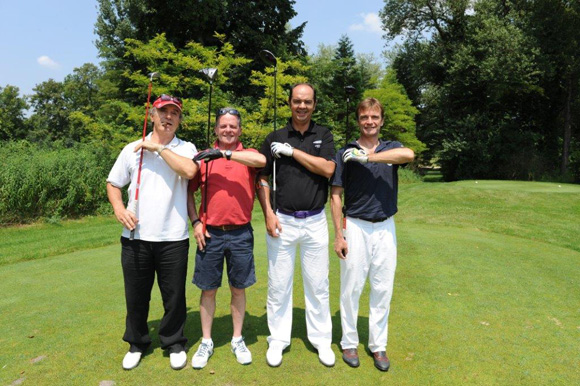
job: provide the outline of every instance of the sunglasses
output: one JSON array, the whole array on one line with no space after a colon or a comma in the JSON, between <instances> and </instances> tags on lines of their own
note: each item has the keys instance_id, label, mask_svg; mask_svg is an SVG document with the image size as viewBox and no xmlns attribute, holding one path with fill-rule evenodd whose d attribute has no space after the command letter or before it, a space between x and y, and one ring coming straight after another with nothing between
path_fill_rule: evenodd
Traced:
<instances>
[{"instance_id":1,"label":"sunglasses","mask_svg":"<svg viewBox=\"0 0 580 386\"><path fill-rule=\"evenodd\" d=\"M221 108L217 111L216 120L216 128L220 117L226 114L230 114L238 117L238 121L240 128L241 126L241 121L242 123L241 114L238 110L231 108Z\"/></svg>"},{"instance_id":2,"label":"sunglasses","mask_svg":"<svg viewBox=\"0 0 580 386\"><path fill-rule=\"evenodd\" d=\"M228 114L234 115L240 118L241 118L241 115L239 111L235 109L231 108L222 108L218 110L217 115L219 117L223 115Z\"/></svg>"},{"instance_id":3,"label":"sunglasses","mask_svg":"<svg viewBox=\"0 0 580 386\"><path fill-rule=\"evenodd\" d=\"M163 94L158 98L162 101L170 101L176 103L181 109L182 105L182 101L177 97L170 96L170 95Z\"/></svg>"}]
</instances>

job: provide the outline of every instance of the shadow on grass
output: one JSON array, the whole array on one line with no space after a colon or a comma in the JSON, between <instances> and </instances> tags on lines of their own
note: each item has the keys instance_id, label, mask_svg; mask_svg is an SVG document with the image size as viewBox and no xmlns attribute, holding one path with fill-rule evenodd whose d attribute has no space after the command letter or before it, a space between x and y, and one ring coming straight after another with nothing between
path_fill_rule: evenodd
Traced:
<instances>
[{"instance_id":1,"label":"shadow on grass","mask_svg":"<svg viewBox=\"0 0 580 386\"><path fill-rule=\"evenodd\" d=\"M333 329L332 344L337 347L339 352L343 352L340 343L342 336L341 321L340 316L340 312L338 309L332 317ZM359 315L357 324L357 328L359 337L359 346L361 343L363 347L367 347L368 343L368 325L369 321L368 317ZM364 305L365 304L361 303L359 313L361 308L364 313ZM360 355L360 349L359 352Z\"/></svg>"},{"instance_id":2,"label":"shadow on grass","mask_svg":"<svg viewBox=\"0 0 580 386\"><path fill-rule=\"evenodd\" d=\"M246 312L244 320L243 334L246 345L252 345L258 341L258 336L268 337L269 333L266 314L259 316L252 315ZM212 328L212 338L215 348L225 346L230 344L233 329L231 315L227 314L214 318ZM202 337L200 314L198 310L193 311L191 307L187 307L188 311L184 334L188 341L186 345L186 352L197 346ZM149 330L151 335L152 343L144 355L148 355L160 348L160 342L158 338L158 333L161 319L148 321ZM165 353L166 357L169 354Z\"/></svg>"},{"instance_id":3,"label":"shadow on grass","mask_svg":"<svg viewBox=\"0 0 580 386\"><path fill-rule=\"evenodd\" d=\"M246 344L250 346L258 342L258 337L263 337L265 341L269 333L266 313L259 316L246 312L244 322L243 334ZM212 339L216 348L229 345L232 334L232 320L230 314L217 317L214 319L212 329ZM198 310L194 311L188 306L187 320L184 333L188 340L186 348L188 352L198 344L202 337L200 314ZM306 328L305 310L302 308L293 307L293 321L291 339L301 339L306 349L313 353L317 353L317 351L308 340ZM161 319L148 321L149 329L151 334L152 344L144 354L146 356L161 348L160 343L157 335ZM340 343L341 335L340 313L337 310L332 317L333 332L332 333L332 345L341 351ZM368 340L368 317L359 317L359 339L364 346ZM291 346L284 351L290 352ZM167 351L163 355L168 356Z\"/></svg>"}]
</instances>

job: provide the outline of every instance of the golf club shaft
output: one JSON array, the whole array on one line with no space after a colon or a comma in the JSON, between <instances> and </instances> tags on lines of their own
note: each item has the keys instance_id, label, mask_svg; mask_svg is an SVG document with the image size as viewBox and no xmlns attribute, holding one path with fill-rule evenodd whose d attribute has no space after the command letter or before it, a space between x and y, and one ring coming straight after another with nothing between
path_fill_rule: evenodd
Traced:
<instances>
[{"instance_id":1,"label":"golf club shaft","mask_svg":"<svg viewBox=\"0 0 580 386\"><path fill-rule=\"evenodd\" d=\"M140 157L138 170L136 190L135 191L135 198L133 204L131 208L135 215L137 211L137 207L139 196L139 191L140 187L142 166L144 153L144 149L142 147L140 150ZM148 87L148 94L146 107L145 116L143 127L142 137L142 141L145 141L146 135L147 123L149 111L150 99L152 88L152 82L153 76L152 74ZM134 240L135 231L136 227L131 230L130 235L130 240Z\"/></svg>"},{"instance_id":2,"label":"golf club shaft","mask_svg":"<svg viewBox=\"0 0 580 386\"><path fill-rule=\"evenodd\" d=\"M207 227L208 196L209 172L209 165L206 159L205 164L205 173L206 179L204 188L203 211L203 234L205 235ZM208 150L210 148L209 137L211 118L212 93L213 85L213 81L210 80L210 90L208 108L207 134L206 141Z\"/></svg>"},{"instance_id":3,"label":"golf club shaft","mask_svg":"<svg viewBox=\"0 0 580 386\"><path fill-rule=\"evenodd\" d=\"M274 137L277 127L277 63L274 70L274 123L273 127ZM273 210L275 214L277 207L276 202L276 186L277 188L276 179L276 158L274 158L273 165L273 190L272 188L273 196Z\"/></svg>"}]
</instances>

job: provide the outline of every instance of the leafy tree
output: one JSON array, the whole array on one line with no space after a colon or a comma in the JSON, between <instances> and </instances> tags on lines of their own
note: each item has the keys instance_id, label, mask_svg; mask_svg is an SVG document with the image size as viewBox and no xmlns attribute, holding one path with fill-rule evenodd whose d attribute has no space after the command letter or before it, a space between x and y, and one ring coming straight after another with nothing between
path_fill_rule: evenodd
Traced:
<instances>
[{"instance_id":1,"label":"leafy tree","mask_svg":"<svg viewBox=\"0 0 580 386\"><path fill-rule=\"evenodd\" d=\"M103 72L93 64L88 63L74 69L72 74L67 75L62 83L51 79L38 85L34 89L35 93L30 98L34 112L30 118L31 130L27 138L35 142L42 142L60 140L69 145L78 142L84 142L92 140L89 130L85 127L95 120L97 116L104 97L100 92L99 85Z\"/></svg>"},{"instance_id":2,"label":"leafy tree","mask_svg":"<svg viewBox=\"0 0 580 386\"><path fill-rule=\"evenodd\" d=\"M482 0L475 2L459 0L386 0L381 15L388 39L400 36L405 38L393 63L399 79L419 110L417 136L431 148L430 157L435 157L442 166L445 178L449 180L460 178L538 178L555 170L559 149L557 143L566 142L566 136L554 129L555 117L573 117L576 98L571 95L570 114L565 113L566 90L574 91L574 87L555 86L554 75L561 74L560 79L573 79L567 85L574 85L574 71L560 71L556 69L575 68L562 60L555 60L545 53L552 47L570 57L574 46L568 36L564 38L556 30L562 25L551 19L565 20L564 15L570 16L574 13L548 12L552 8L574 10L570 2L541 0L533 2L522 1ZM575 19L569 18L566 22L572 26ZM560 89L560 97L553 90ZM549 36L558 42L548 40Z\"/></svg>"},{"instance_id":3,"label":"leafy tree","mask_svg":"<svg viewBox=\"0 0 580 386\"><path fill-rule=\"evenodd\" d=\"M99 14L94 28L98 38L96 44L101 56L106 59L105 66L114 71L109 73L114 82L119 84L121 90L130 85L123 83L122 72L127 71L134 72L143 71L142 67L125 55L128 41L137 41L146 42L160 34L164 34L167 40L178 50L186 47L191 41L204 46L215 46L220 48L224 41L228 41L237 53L248 58L257 59L260 49L269 49L279 57L286 58L306 54L301 39L305 23L293 29L288 28L288 23L296 14L293 8L295 0L275 0L264 2L237 0L170 0L166 1L152 0L99 0ZM236 68L230 75L234 81L226 87L236 95L249 94L255 96L256 90L251 88L248 80L252 70L261 70L265 67L258 59L248 66ZM116 94L117 99L123 94ZM223 35L225 39L216 38Z\"/></svg>"},{"instance_id":4,"label":"leafy tree","mask_svg":"<svg viewBox=\"0 0 580 386\"><path fill-rule=\"evenodd\" d=\"M539 84L544 91L545 98L542 102L545 108L541 109L543 113L540 117L543 125L549 132L552 140L543 144L555 155L560 154L560 172L565 176L568 172L568 167L573 153L580 150L573 145L578 142L578 136L574 139L573 127L577 126L580 110L580 58L577 53L580 48L580 5L577 1L553 0L538 0L533 2L515 2L514 5L522 16L522 28L529 35L535 39L539 48L538 63L541 73ZM576 174L580 177L580 169L576 169Z\"/></svg>"},{"instance_id":5,"label":"leafy tree","mask_svg":"<svg viewBox=\"0 0 580 386\"><path fill-rule=\"evenodd\" d=\"M214 108L231 104L235 98L231 93L225 90L230 81L230 74L238 68L247 64L250 60L236 54L231 44L225 41L223 35L215 35L222 42L221 48L211 47L205 47L198 43L188 43L184 49L178 49L161 34L145 43L138 40L127 39L127 56L145 70L136 72L126 71L122 74L129 87L124 91L134 99L140 101L139 106L145 106L149 80L147 74L156 71L160 73L160 79L153 81L152 98L163 93L170 94L180 97L184 103L184 119L182 123L181 136L194 142L199 146L206 143L207 110L209 101L209 84L200 71L206 67L214 67L218 69L218 75L214 81L212 102ZM140 125L143 121L143 107L131 107L132 104L122 101L127 111L132 111L127 116L126 124L135 128L135 133L141 132Z\"/></svg>"},{"instance_id":6,"label":"leafy tree","mask_svg":"<svg viewBox=\"0 0 580 386\"><path fill-rule=\"evenodd\" d=\"M244 124L244 137L250 139L249 145L256 147L260 146L264 139L274 127L274 103L276 103L277 115L276 128L282 128L291 116L291 112L288 103L289 94L288 90L295 84L308 81L305 75L295 75L296 73L301 74L305 74L309 69L300 61L295 59L290 61L278 60L277 67L278 71L277 76L277 89L275 93L274 88L274 79L273 68L267 68L265 72L253 71L250 80L252 85L264 89L263 96L258 100L259 109L251 112ZM277 99L273 103L275 94Z\"/></svg>"},{"instance_id":7,"label":"leafy tree","mask_svg":"<svg viewBox=\"0 0 580 386\"><path fill-rule=\"evenodd\" d=\"M381 137L386 140L395 140L399 141L419 154L426 150L425 144L418 140L415 133L415 116L419 110L413 106L411 101L407 96L403 87L397 82L396 73L390 69L382 80L378 89L372 89L368 90L364 93L364 97L373 97L379 100L383 104L385 111L385 123L381 133Z\"/></svg>"},{"instance_id":8,"label":"leafy tree","mask_svg":"<svg viewBox=\"0 0 580 386\"><path fill-rule=\"evenodd\" d=\"M64 86L62 82L58 82L52 79L50 79L37 85L33 89L34 93L30 98L30 102L34 112L30 117L31 129L28 138L34 142L41 142L52 141L60 139L73 140L67 137L69 120L68 122L68 116L70 112L68 106L64 93Z\"/></svg>"},{"instance_id":9,"label":"leafy tree","mask_svg":"<svg viewBox=\"0 0 580 386\"><path fill-rule=\"evenodd\" d=\"M21 139L26 137L28 129L25 116L25 112L29 107L25 98L20 97L18 87L8 85L4 87L0 87L0 140L8 140Z\"/></svg>"},{"instance_id":10,"label":"leafy tree","mask_svg":"<svg viewBox=\"0 0 580 386\"><path fill-rule=\"evenodd\" d=\"M318 102L314 117L317 122L324 124L334 129L335 143L340 144L346 141L348 136L353 137L347 131L347 126L352 132L356 126L353 111L356 104L361 98L366 89L377 87L379 78L382 73L380 65L376 62L373 56L367 55L356 56L350 39L346 35L341 37L336 47L321 45L318 49L318 53L312 56L309 61L309 70L307 75L317 90ZM347 85L354 88L354 93L347 93L346 89ZM348 101L349 117L346 117Z\"/></svg>"},{"instance_id":11,"label":"leafy tree","mask_svg":"<svg viewBox=\"0 0 580 386\"><path fill-rule=\"evenodd\" d=\"M100 82L103 75L103 70L91 63L87 63L79 67L74 69L72 74L67 75L64 80L64 93L65 97L69 102L70 108L74 111L81 111L90 116L94 117L98 108L102 103L102 97L100 93Z\"/></svg>"}]
</instances>

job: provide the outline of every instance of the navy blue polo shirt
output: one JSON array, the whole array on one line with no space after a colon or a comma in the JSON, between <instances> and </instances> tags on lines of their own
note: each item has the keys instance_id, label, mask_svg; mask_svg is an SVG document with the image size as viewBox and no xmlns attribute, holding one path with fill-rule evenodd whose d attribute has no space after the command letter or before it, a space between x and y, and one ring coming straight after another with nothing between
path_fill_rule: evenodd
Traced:
<instances>
[{"instance_id":1,"label":"navy blue polo shirt","mask_svg":"<svg viewBox=\"0 0 580 386\"><path fill-rule=\"evenodd\" d=\"M310 172L292 157L283 156L276 160L276 203L278 208L289 212L300 211L305 211L323 208L328 198L328 179L323 176ZM260 151L267 159L266 165L259 173L264 176L272 175L274 157L272 156L270 146L272 142L288 143L294 148L299 149L311 155L323 158L327 160L333 160L335 153L333 136L329 129L318 125L311 121L310 125L303 135L292 127L290 119L288 124L283 128L269 134L262 145Z\"/></svg>"},{"instance_id":2,"label":"navy blue polo shirt","mask_svg":"<svg viewBox=\"0 0 580 386\"><path fill-rule=\"evenodd\" d=\"M353 147L361 149L357 142L353 141L338 151L335 159L337 164L335 172L331 180L332 186L339 186L344 188L345 216L371 221L383 220L394 215L397 211L398 174L398 165L371 162L364 164L353 161L348 162L345 170L345 164L342 160L342 156L345 150ZM380 141L375 151L377 153L403 147L402 143L395 141Z\"/></svg>"}]
</instances>

